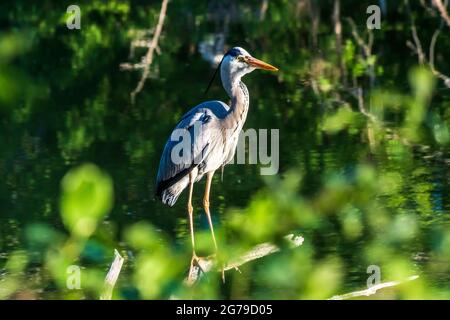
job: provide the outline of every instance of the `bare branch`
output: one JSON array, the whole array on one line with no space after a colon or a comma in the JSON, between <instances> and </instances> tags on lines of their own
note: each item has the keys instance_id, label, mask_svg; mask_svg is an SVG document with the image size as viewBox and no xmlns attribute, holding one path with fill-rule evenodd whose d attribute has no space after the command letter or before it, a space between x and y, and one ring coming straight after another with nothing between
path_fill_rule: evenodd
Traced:
<instances>
[{"instance_id":1,"label":"bare branch","mask_svg":"<svg viewBox=\"0 0 450 320\"><path fill-rule=\"evenodd\" d=\"M420 0L420 3L423 8L432 16L435 17L436 15L436 11L432 8L427 5L426 0Z\"/></svg>"},{"instance_id":2,"label":"bare branch","mask_svg":"<svg viewBox=\"0 0 450 320\"><path fill-rule=\"evenodd\" d=\"M311 29L312 47L315 51L317 49L318 43L318 35L320 20L320 6L317 5L315 1L311 0L308 0L308 9L310 17L311 23Z\"/></svg>"},{"instance_id":3,"label":"bare branch","mask_svg":"<svg viewBox=\"0 0 450 320\"><path fill-rule=\"evenodd\" d=\"M329 299L330 300L344 300L353 298L357 297L370 296L375 294L380 290L385 288L397 286L401 284L415 280L419 278L419 276L418 275L414 275L402 281L394 281L382 283L373 286L365 290L357 291L341 295L336 295Z\"/></svg>"},{"instance_id":4,"label":"bare branch","mask_svg":"<svg viewBox=\"0 0 450 320\"><path fill-rule=\"evenodd\" d=\"M372 50L374 39L373 34L369 29L367 42L362 39L352 18L348 17L347 20L352 30L352 36L363 51L363 56L367 61L372 55ZM356 90L349 90L353 97L357 99L359 111L371 121L375 122L377 121L376 117L372 114L365 108L364 95L363 89L358 83L357 79L353 77L353 84ZM367 69L367 71L370 81L370 87L373 87L375 80L375 71L374 64L370 63Z\"/></svg>"},{"instance_id":5,"label":"bare branch","mask_svg":"<svg viewBox=\"0 0 450 320\"><path fill-rule=\"evenodd\" d=\"M263 243L256 246L251 250L243 255L229 262L222 268L218 267L215 257L199 258L196 265L191 265L188 277L185 280L185 285L192 286L200 279L202 275L213 270L220 272L223 272L231 270L238 270L238 267L246 263L266 256L279 251L281 249L272 243ZM300 236L297 236L290 234L284 237L293 248L298 247L303 244L304 238Z\"/></svg>"},{"instance_id":6,"label":"bare branch","mask_svg":"<svg viewBox=\"0 0 450 320\"><path fill-rule=\"evenodd\" d=\"M414 18L412 14L409 2L409 0L405 0L405 2L408 14L410 18L410 24L411 32L414 43L414 45L409 41L407 41L407 46L409 47L417 54L418 58L418 63L422 65L426 63L426 57L423 50L422 44L419 37L417 33L417 29L416 27Z\"/></svg>"},{"instance_id":7,"label":"bare branch","mask_svg":"<svg viewBox=\"0 0 450 320\"><path fill-rule=\"evenodd\" d=\"M437 7L442 18L447 24L450 28L450 17L447 12L446 9L447 4L443 5L442 0L433 0L433 4Z\"/></svg>"},{"instance_id":8,"label":"bare branch","mask_svg":"<svg viewBox=\"0 0 450 320\"><path fill-rule=\"evenodd\" d=\"M358 44L363 50L365 58L369 58L371 55L371 47L373 42L373 38L369 32L369 40L367 44L361 37L352 18L348 17L346 18L352 29L352 34L354 38Z\"/></svg>"},{"instance_id":9,"label":"bare branch","mask_svg":"<svg viewBox=\"0 0 450 320\"><path fill-rule=\"evenodd\" d=\"M440 35L440 33L444 26L445 19L443 15L441 13L441 22L439 28L434 31L430 44L429 53L429 63L431 71L439 78L441 79L448 88L450 88L450 77L447 76L443 74L436 69L434 64L435 48L438 36ZM442 2L439 0L440 4L443 6ZM445 1L445 6L447 6L447 1Z\"/></svg>"},{"instance_id":10,"label":"bare branch","mask_svg":"<svg viewBox=\"0 0 450 320\"><path fill-rule=\"evenodd\" d=\"M442 73L435 68L434 60L435 54L435 48L439 34L444 26L444 22L448 22L445 19L445 15L441 14L441 22L439 28L434 31L430 44L429 51L429 62L424 53L421 42L418 36L416 27L414 19L411 12L408 0L405 0L410 18L411 22L411 29L412 35L415 45L408 41L406 42L407 46L411 48L418 56L419 64L427 64L434 75L443 81L444 85L448 88L450 88L450 77ZM439 5L443 8L446 6L448 1L446 0L444 5L441 0L432 0L441 4L435 4L439 9Z\"/></svg>"},{"instance_id":11,"label":"bare branch","mask_svg":"<svg viewBox=\"0 0 450 320\"><path fill-rule=\"evenodd\" d=\"M132 105L134 104L136 96L143 88L150 71L150 66L152 63L155 51L159 54L159 50L158 43L161 33L166 15L168 0L162 0L162 3L157 25L156 26L152 39L150 41L140 40L135 40L132 42L130 54L134 54L134 47L146 47L148 48L147 52L140 63L135 64L127 63L120 64L120 68L123 70L135 70L142 69L141 77L135 89L130 93Z\"/></svg>"},{"instance_id":12,"label":"bare branch","mask_svg":"<svg viewBox=\"0 0 450 320\"><path fill-rule=\"evenodd\" d=\"M105 279L105 282L103 291L101 295L100 300L111 300L114 287L120 273L124 260L124 259L117 250L114 250L115 257L113 262L112 263L109 271Z\"/></svg>"},{"instance_id":13,"label":"bare branch","mask_svg":"<svg viewBox=\"0 0 450 320\"><path fill-rule=\"evenodd\" d=\"M365 108L363 91L362 87L358 87L356 97L358 101L358 107L361 113L367 117L373 122L376 122L377 120L375 116L369 112L368 112L366 108Z\"/></svg>"},{"instance_id":14,"label":"bare branch","mask_svg":"<svg viewBox=\"0 0 450 320\"><path fill-rule=\"evenodd\" d=\"M261 5L259 11L259 19L260 21L264 21L268 7L269 1L267 0L262 0Z\"/></svg>"},{"instance_id":15,"label":"bare branch","mask_svg":"<svg viewBox=\"0 0 450 320\"><path fill-rule=\"evenodd\" d=\"M332 18L334 26L335 42L338 62L339 70L339 75L346 83L346 72L343 61L342 56L342 26L340 14L341 9L340 4L340 0L335 0L334 3Z\"/></svg>"}]
</instances>

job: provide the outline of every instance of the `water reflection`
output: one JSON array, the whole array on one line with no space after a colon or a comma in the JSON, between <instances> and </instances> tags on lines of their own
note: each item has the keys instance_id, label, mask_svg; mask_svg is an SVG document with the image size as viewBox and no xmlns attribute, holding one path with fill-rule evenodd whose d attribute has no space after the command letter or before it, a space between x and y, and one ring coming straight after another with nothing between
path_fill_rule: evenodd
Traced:
<instances>
[{"instance_id":1,"label":"water reflection","mask_svg":"<svg viewBox=\"0 0 450 320\"><path fill-rule=\"evenodd\" d=\"M203 93L213 70L197 51L198 41L208 34L208 21L201 22L205 5L186 1L169 9L170 22L161 45L161 54L152 68L153 76L138 97L135 105L129 104L129 95L138 78L136 74L120 71L119 64L126 60L129 42L125 26L134 23L147 26L149 17L132 19L122 7L114 8L115 16L103 15L97 12L95 1L87 15L90 20L81 33L66 33L54 18L42 19L41 29L27 37L36 38L35 43L23 53L16 53L19 61L11 68L20 75L14 81L18 87L26 87L25 95L15 94L13 89L7 97L1 93L0 178L0 269L15 250L28 249L33 263L37 265L44 260L43 246L49 242L63 241L49 227L67 233L61 221L59 211L60 181L69 170L85 162L95 163L110 175L114 184L114 206L92 241L83 252L82 260L90 265L105 267L110 263L107 251L101 244L105 242L117 247L111 239L121 239L125 228L135 223L147 220L177 248L182 248L189 238L185 205L187 196L185 192L174 207L169 208L154 199L154 186L159 158L166 140L175 123L188 109L207 99L228 100L217 80L206 98ZM301 175L302 182L297 191L307 199L320 195L321 189L329 180L356 181L359 164L370 164L383 179L384 188L376 195L383 201L385 208L397 214L411 214L417 218L418 236L412 244L404 247L404 252L413 257L419 272L429 259L438 232L448 227L450 219L448 149L438 145L429 137L424 139L433 150L406 147L397 140L383 137L384 148L371 149L364 133L364 124L351 124L349 129L330 134L322 130L324 115L327 111L306 81L315 51L309 49L309 25L297 18L303 14L301 7L279 6L273 7L262 21L251 17L231 23L225 45L239 45L243 42L258 56L281 67L277 78L266 74L250 75L244 80L250 91L250 108L245 128L280 129L280 177L289 176L290 169L295 168ZM212 184L211 211L215 225L222 226L227 223L232 208L246 208L256 193L263 188L276 192L262 176L258 165L229 165L225 169L223 182L218 174ZM365 287L367 262L363 248L368 244L367 235L352 241L343 237L337 221L325 219L321 231L297 230L311 239L319 257L335 254L342 258L347 272L342 291ZM242 281L241 291L227 292L228 296L265 298L267 279L262 275ZM385 80L389 85L397 81L404 87L402 78L407 71L406 62L399 41L384 45L392 55L388 57L400 72ZM201 192L194 192L194 207L196 230L208 232L208 224L201 205ZM437 289L450 281L446 268L436 264L428 275ZM126 241L119 241L119 248L130 253L126 273L135 266L134 251ZM346 208L345 217L352 219L371 219L369 212ZM448 93L444 92L437 98L438 110L444 115ZM287 257L281 254L264 262L266 267L281 259L289 266ZM288 298L297 297L295 288L285 293ZM328 52L327 41L322 41L320 51ZM205 189L203 180L194 187L196 191ZM55 286L49 285L44 291L55 292ZM279 289L275 284L271 289L274 297ZM147 8L151 17L158 8ZM283 285L288 281L275 272ZM95 21L98 13L103 23ZM37 222L35 229L26 229ZM305 257L298 253L298 262ZM0 68L4 64L0 54ZM120 31L114 26L121 23ZM393 35L387 31L386 39ZM256 287L249 294L250 286Z\"/></svg>"}]
</instances>

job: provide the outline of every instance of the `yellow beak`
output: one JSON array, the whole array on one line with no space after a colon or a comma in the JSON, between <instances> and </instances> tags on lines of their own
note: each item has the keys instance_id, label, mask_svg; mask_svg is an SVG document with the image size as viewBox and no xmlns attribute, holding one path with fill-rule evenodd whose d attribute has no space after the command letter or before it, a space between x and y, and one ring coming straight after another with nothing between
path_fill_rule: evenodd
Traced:
<instances>
[{"instance_id":1,"label":"yellow beak","mask_svg":"<svg viewBox=\"0 0 450 320\"><path fill-rule=\"evenodd\" d=\"M260 60L253 57L248 57L246 61L248 64L256 68L265 70L274 71L278 71L278 68L275 67L265 62Z\"/></svg>"}]
</instances>

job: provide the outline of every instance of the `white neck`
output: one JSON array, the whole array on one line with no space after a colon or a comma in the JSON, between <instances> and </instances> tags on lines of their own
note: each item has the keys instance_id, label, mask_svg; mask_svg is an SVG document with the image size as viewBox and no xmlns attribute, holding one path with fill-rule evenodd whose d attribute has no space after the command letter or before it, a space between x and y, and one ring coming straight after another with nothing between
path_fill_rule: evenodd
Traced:
<instances>
[{"instance_id":1,"label":"white neck","mask_svg":"<svg viewBox=\"0 0 450 320\"><path fill-rule=\"evenodd\" d=\"M232 75L230 71L223 68L221 68L221 79L223 87L227 93L231 100L232 99L233 99L235 93L234 93L237 86L238 86L241 79L241 76L237 74Z\"/></svg>"}]
</instances>

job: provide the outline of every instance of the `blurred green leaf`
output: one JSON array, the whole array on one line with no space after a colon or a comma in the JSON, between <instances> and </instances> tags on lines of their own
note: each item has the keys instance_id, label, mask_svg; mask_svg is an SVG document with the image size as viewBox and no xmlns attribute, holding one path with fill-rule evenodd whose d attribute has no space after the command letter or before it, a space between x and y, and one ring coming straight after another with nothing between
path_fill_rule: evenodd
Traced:
<instances>
[{"instance_id":1,"label":"blurred green leaf","mask_svg":"<svg viewBox=\"0 0 450 320\"><path fill-rule=\"evenodd\" d=\"M113 203L113 184L111 179L108 175L92 164L85 164L69 171L64 177L61 184L62 194L60 203L62 219L68 229L76 236L84 238L88 237L94 232L99 221L111 210Z\"/></svg>"},{"instance_id":2,"label":"blurred green leaf","mask_svg":"<svg viewBox=\"0 0 450 320\"><path fill-rule=\"evenodd\" d=\"M330 133L335 133L346 128L355 123L358 118L358 114L354 112L348 107L341 107L334 114L328 115L325 119L323 123L322 129Z\"/></svg>"}]
</instances>

